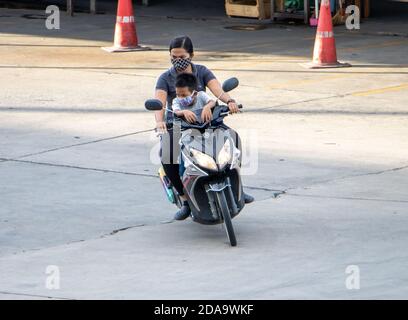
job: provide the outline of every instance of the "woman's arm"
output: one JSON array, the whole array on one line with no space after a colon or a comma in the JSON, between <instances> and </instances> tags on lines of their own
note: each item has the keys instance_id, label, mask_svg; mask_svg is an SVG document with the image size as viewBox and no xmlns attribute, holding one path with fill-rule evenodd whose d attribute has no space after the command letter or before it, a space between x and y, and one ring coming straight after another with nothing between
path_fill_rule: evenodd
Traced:
<instances>
[{"instance_id":1,"label":"woman's arm","mask_svg":"<svg viewBox=\"0 0 408 320\"><path fill-rule=\"evenodd\" d=\"M166 130L166 125L164 120L166 104L167 104L167 92L163 90L159 89L158 88L155 92L155 98L161 101L163 106L163 109L159 111L155 111L156 128L164 131Z\"/></svg>"},{"instance_id":2,"label":"woman's arm","mask_svg":"<svg viewBox=\"0 0 408 320\"><path fill-rule=\"evenodd\" d=\"M240 111L236 103L227 92L224 92L220 83L217 79L213 79L208 82L207 86L214 95L215 96L220 100L225 103L227 103L231 113L235 113Z\"/></svg>"}]
</instances>

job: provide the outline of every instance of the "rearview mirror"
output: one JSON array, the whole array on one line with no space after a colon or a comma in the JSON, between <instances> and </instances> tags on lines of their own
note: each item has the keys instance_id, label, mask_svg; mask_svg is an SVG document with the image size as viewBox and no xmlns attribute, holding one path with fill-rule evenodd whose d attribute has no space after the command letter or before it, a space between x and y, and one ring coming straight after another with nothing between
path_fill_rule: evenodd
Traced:
<instances>
[{"instance_id":1,"label":"rearview mirror","mask_svg":"<svg viewBox=\"0 0 408 320\"><path fill-rule=\"evenodd\" d=\"M223 82L222 88L224 92L228 92L236 88L239 84L239 82L237 78L233 77L233 78L228 79Z\"/></svg>"},{"instance_id":2,"label":"rearview mirror","mask_svg":"<svg viewBox=\"0 0 408 320\"><path fill-rule=\"evenodd\" d=\"M149 99L145 101L145 108L148 110L153 111L157 111L162 110L163 106L161 101L157 99Z\"/></svg>"}]
</instances>

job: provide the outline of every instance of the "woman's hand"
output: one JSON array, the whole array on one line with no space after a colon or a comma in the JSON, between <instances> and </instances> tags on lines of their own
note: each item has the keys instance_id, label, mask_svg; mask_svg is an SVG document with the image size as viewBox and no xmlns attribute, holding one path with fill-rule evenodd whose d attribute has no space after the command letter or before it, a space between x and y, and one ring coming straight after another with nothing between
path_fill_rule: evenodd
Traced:
<instances>
[{"instance_id":1,"label":"woman's hand","mask_svg":"<svg viewBox=\"0 0 408 320\"><path fill-rule=\"evenodd\" d=\"M212 112L211 105L206 105L203 109L201 114L201 118L203 121L204 122L208 122L212 120Z\"/></svg>"},{"instance_id":2,"label":"woman's hand","mask_svg":"<svg viewBox=\"0 0 408 320\"><path fill-rule=\"evenodd\" d=\"M156 124L156 128L158 132L163 133L167 131L167 127L166 122L162 121L157 121Z\"/></svg>"},{"instance_id":3,"label":"woman's hand","mask_svg":"<svg viewBox=\"0 0 408 320\"><path fill-rule=\"evenodd\" d=\"M239 111L239 110L238 106L234 100L230 100L228 103L228 105L230 113L238 113Z\"/></svg>"},{"instance_id":4,"label":"woman's hand","mask_svg":"<svg viewBox=\"0 0 408 320\"><path fill-rule=\"evenodd\" d=\"M186 121L190 123L193 123L197 121L196 115L192 111L188 110L183 110L183 115Z\"/></svg>"}]
</instances>

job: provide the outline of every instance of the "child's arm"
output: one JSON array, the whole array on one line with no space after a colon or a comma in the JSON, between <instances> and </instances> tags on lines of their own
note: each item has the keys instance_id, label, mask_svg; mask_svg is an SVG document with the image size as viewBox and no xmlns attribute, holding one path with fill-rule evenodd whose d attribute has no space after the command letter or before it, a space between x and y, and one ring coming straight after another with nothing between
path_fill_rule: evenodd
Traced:
<instances>
[{"instance_id":1,"label":"child's arm","mask_svg":"<svg viewBox=\"0 0 408 320\"><path fill-rule=\"evenodd\" d=\"M204 122L208 122L212 120L212 110L216 104L217 103L213 100L209 100L205 106L203 108L201 115L201 117Z\"/></svg>"},{"instance_id":2,"label":"child's arm","mask_svg":"<svg viewBox=\"0 0 408 320\"><path fill-rule=\"evenodd\" d=\"M174 98L172 102L172 109L174 113L178 116L182 114L180 112L181 110L182 112L181 107L179 103L177 98Z\"/></svg>"},{"instance_id":3,"label":"child's arm","mask_svg":"<svg viewBox=\"0 0 408 320\"><path fill-rule=\"evenodd\" d=\"M190 110L174 110L173 108L173 111L176 115L178 117L184 117L187 122L192 123L196 122L197 120L196 115Z\"/></svg>"},{"instance_id":4,"label":"child's arm","mask_svg":"<svg viewBox=\"0 0 408 320\"><path fill-rule=\"evenodd\" d=\"M204 108L208 108L211 109L215 107L216 103L216 101L214 100L209 100L209 101L204 107Z\"/></svg>"},{"instance_id":5,"label":"child's arm","mask_svg":"<svg viewBox=\"0 0 408 320\"><path fill-rule=\"evenodd\" d=\"M172 106L173 111L176 116L179 117L184 117L187 122L192 123L196 122L197 120L196 116L193 111L187 110L182 110L180 105L178 102L177 98L176 97L173 101Z\"/></svg>"},{"instance_id":6,"label":"child's arm","mask_svg":"<svg viewBox=\"0 0 408 320\"><path fill-rule=\"evenodd\" d=\"M174 113L179 117L180 117L184 116L183 111L185 110L174 110L173 108Z\"/></svg>"},{"instance_id":7,"label":"child's arm","mask_svg":"<svg viewBox=\"0 0 408 320\"><path fill-rule=\"evenodd\" d=\"M196 117L195 113L190 110L180 110L175 112L178 117L184 117L187 122L191 123L195 123L197 121L197 117Z\"/></svg>"}]
</instances>

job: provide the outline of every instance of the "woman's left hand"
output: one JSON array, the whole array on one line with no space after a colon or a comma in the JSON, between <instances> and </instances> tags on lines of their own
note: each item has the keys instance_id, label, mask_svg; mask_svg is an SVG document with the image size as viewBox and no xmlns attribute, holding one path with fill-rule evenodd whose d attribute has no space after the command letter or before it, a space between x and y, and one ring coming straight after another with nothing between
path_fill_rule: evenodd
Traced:
<instances>
[{"instance_id":1,"label":"woman's left hand","mask_svg":"<svg viewBox=\"0 0 408 320\"><path fill-rule=\"evenodd\" d=\"M234 101L230 101L228 104L228 106L231 114L232 113L238 113L239 111L239 109L237 103Z\"/></svg>"}]
</instances>

